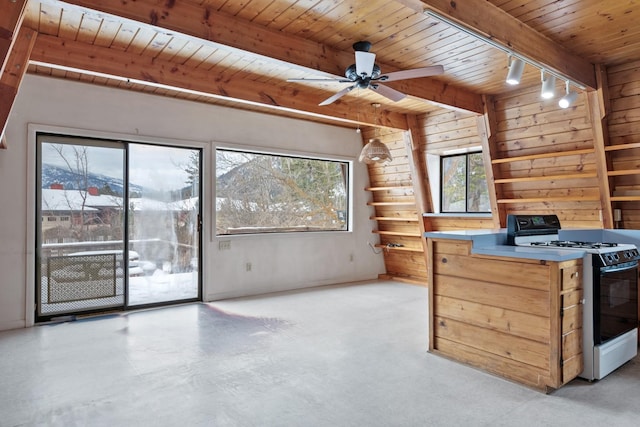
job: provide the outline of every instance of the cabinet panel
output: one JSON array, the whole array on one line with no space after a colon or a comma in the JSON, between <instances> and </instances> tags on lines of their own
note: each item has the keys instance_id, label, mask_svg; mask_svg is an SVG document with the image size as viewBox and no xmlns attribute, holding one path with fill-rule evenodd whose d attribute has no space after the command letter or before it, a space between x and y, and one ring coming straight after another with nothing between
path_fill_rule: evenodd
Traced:
<instances>
[{"instance_id":1,"label":"cabinet panel","mask_svg":"<svg viewBox=\"0 0 640 427\"><path fill-rule=\"evenodd\" d=\"M578 289L573 291L562 294L562 307L567 308L575 305L582 304L583 294L583 289Z\"/></svg>"},{"instance_id":2,"label":"cabinet panel","mask_svg":"<svg viewBox=\"0 0 640 427\"><path fill-rule=\"evenodd\" d=\"M562 359L566 361L571 358L582 353L582 329L577 329L579 330L574 330L562 336Z\"/></svg>"},{"instance_id":3,"label":"cabinet panel","mask_svg":"<svg viewBox=\"0 0 640 427\"><path fill-rule=\"evenodd\" d=\"M573 306L563 309L561 322L562 326L561 330L563 335L571 331L582 328L582 305L573 305Z\"/></svg>"},{"instance_id":4,"label":"cabinet panel","mask_svg":"<svg viewBox=\"0 0 640 427\"><path fill-rule=\"evenodd\" d=\"M576 265L578 266L569 267L562 269L561 286L561 290L566 290L576 288L580 286L581 282L580 276L582 271L582 265Z\"/></svg>"},{"instance_id":5,"label":"cabinet panel","mask_svg":"<svg viewBox=\"0 0 640 427\"><path fill-rule=\"evenodd\" d=\"M565 384L578 376L582 372L583 368L583 360L582 353L569 359L564 361L563 367L561 371L561 380L562 384Z\"/></svg>"}]
</instances>

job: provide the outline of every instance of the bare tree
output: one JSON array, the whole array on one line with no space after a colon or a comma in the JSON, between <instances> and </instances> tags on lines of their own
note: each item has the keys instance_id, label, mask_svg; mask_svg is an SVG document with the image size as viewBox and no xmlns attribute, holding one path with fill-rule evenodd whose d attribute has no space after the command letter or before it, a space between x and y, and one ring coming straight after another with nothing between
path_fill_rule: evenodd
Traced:
<instances>
[{"instance_id":1,"label":"bare tree","mask_svg":"<svg viewBox=\"0 0 640 427\"><path fill-rule=\"evenodd\" d=\"M346 187L347 183L346 166L340 162L302 158L218 150L216 158L218 175L216 184L217 222L218 233L224 234L230 229L240 229L245 228L249 231L256 227L273 231L282 231L289 228L302 229L341 229L344 225L344 216L339 213L346 211Z\"/></svg>"}]
</instances>

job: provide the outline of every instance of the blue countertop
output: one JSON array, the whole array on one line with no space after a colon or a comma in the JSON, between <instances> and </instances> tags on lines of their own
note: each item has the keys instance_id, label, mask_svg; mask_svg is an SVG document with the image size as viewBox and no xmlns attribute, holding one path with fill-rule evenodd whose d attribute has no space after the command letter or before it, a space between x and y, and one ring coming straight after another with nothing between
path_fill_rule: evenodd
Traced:
<instances>
[{"instance_id":1,"label":"blue countertop","mask_svg":"<svg viewBox=\"0 0 640 427\"><path fill-rule=\"evenodd\" d=\"M428 238L437 238L444 239L472 241L472 248L471 253L485 255L559 262L581 258L585 255L585 251L561 249L528 247L507 245L507 234L505 229L497 230L464 230L433 232L427 232L423 235Z\"/></svg>"},{"instance_id":2,"label":"blue countertop","mask_svg":"<svg viewBox=\"0 0 640 427\"><path fill-rule=\"evenodd\" d=\"M463 230L432 232L427 232L423 235L428 238L434 238L473 241L471 254L476 254L553 261L564 261L584 257L585 251L575 250L545 248L523 247L507 245L507 236L506 229L479 229L477 230ZM603 242L624 243L633 244L640 248L640 230L616 229L560 229L559 234L559 240L570 240Z\"/></svg>"},{"instance_id":3,"label":"blue countertop","mask_svg":"<svg viewBox=\"0 0 640 427\"><path fill-rule=\"evenodd\" d=\"M504 245L490 246L484 246L476 247L475 244L470 253L476 254L517 258L550 261L554 261L558 262L582 258L586 252L579 250L573 250L529 247Z\"/></svg>"}]
</instances>

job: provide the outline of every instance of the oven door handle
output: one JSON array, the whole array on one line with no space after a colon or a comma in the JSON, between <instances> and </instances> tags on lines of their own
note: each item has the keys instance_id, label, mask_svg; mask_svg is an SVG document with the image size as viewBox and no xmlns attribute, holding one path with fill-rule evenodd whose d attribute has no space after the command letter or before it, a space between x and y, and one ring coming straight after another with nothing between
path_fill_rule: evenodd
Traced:
<instances>
[{"instance_id":1,"label":"oven door handle","mask_svg":"<svg viewBox=\"0 0 640 427\"><path fill-rule=\"evenodd\" d=\"M634 265L628 265L623 267L613 268L601 268L601 272L606 273L622 272L638 268L638 263L636 262L632 264Z\"/></svg>"}]
</instances>

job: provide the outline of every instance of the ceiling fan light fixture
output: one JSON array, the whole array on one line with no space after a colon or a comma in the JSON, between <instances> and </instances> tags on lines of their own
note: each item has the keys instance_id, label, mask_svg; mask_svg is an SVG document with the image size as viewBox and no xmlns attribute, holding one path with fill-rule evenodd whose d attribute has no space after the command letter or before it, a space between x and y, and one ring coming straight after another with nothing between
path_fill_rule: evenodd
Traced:
<instances>
[{"instance_id":1,"label":"ceiling fan light fixture","mask_svg":"<svg viewBox=\"0 0 640 427\"><path fill-rule=\"evenodd\" d=\"M518 58L510 56L509 59L509 67L508 65L509 70L507 75L506 82L511 85L516 85L520 83L525 65L524 61Z\"/></svg>"},{"instance_id":2,"label":"ceiling fan light fixture","mask_svg":"<svg viewBox=\"0 0 640 427\"><path fill-rule=\"evenodd\" d=\"M444 73L444 68L440 65L431 66L382 74L381 67L375 63L376 54L369 52L372 43L365 41L354 43L353 47L355 51L355 63L347 67L345 71L345 78L313 78L287 79L288 82L334 82L351 84L351 86L336 93L319 104L321 106L328 105L336 101L353 89L372 89L382 96L392 101L396 102L405 98L405 94L395 89L380 84L380 82L390 82L427 77L438 75Z\"/></svg>"},{"instance_id":3,"label":"ceiling fan light fixture","mask_svg":"<svg viewBox=\"0 0 640 427\"><path fill-rule=\"evenodd\" d=\"M556 76L549 74L545 75L544 70L541 70L542 87L541 92L541 97L544 99L550 99L555 96Z\"/></svg>"},{"instance_id":4,"label":"ceiling fan light fixture","mask_svg":"<svg viewBox=\"0 0 640 427\"><path fill-rule=\"evenodd\" d=\"M373 138L364 146L361 152L359 157L359 161L366 164L383 163L393 160L389 149L386 144L382 143L379 138Z\"/></svg>"}]
</instances>

